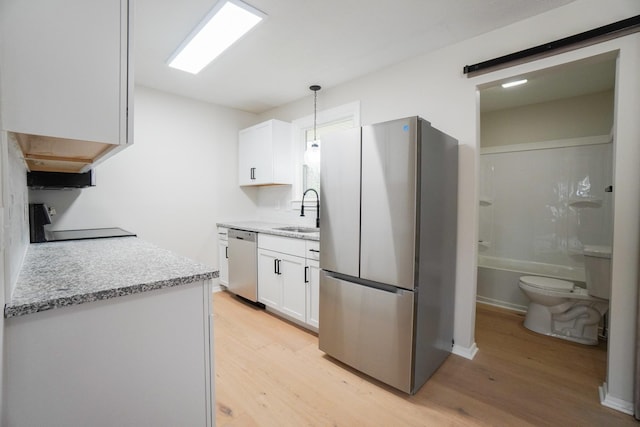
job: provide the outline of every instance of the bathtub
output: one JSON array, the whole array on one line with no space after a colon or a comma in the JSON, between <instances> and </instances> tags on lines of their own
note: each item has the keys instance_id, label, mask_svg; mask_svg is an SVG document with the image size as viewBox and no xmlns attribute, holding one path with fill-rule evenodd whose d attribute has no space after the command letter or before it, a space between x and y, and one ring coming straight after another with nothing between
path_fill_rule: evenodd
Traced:
<instances>
[{"instance_id":1,"label":"bathtub","mask_svg":"<svg viewBox=\"0 0 640 427\"><path fill-rule=\"evenodd\" d=\"M585 275L584 268L566 266L480 255L478 259L477 286L477 302L489 304L522 312L526 312L529 300L520 289L518 285L519 277L525 275L533 275L549 277L571 281L584 286Z\"/></svg>"}]
</instances>

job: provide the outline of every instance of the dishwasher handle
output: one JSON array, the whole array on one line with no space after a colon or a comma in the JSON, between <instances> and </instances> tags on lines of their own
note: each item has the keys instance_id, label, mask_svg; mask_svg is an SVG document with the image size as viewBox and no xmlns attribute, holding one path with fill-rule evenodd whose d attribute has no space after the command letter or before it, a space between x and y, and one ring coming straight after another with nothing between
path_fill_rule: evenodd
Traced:
<instances>
[{"instance_id":1,"label":"dishwasher handle","mask_svg":"<svg viewBox=\"0 0 640 427\"><path fill-rule=\"evenodd\" d=\"M258 233L244 230L230 229L228 231L228 239L234 239L247 241L252 242L256 242L257 238L257 234Z\"/></svg>"}]
</instances>

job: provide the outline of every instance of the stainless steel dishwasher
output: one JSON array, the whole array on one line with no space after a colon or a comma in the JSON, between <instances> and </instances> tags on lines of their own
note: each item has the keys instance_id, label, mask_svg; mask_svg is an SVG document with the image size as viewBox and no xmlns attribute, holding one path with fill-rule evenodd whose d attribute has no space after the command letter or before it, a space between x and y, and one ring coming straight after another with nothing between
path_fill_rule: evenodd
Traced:
<instances>
[{"instance_id":1,"label":"stainless steel dishwasher","mask_svg":"<svg viewBox=\"0 0 640 427\"><path fill-rule=\"evenodd\" d=\"M257 233L242 230L232 229L228 229L228 251L229 281L228 290L235 294L253 302L257 302Z\"/></svg>"}]
</instances>

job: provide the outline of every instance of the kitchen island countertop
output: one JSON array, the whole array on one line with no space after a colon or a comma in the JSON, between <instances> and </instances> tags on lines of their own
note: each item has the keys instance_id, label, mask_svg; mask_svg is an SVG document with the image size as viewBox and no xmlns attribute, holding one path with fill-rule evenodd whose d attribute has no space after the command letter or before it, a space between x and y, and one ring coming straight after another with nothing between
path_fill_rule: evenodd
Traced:
<instances>
[{"instance_id":1,"label":"kitchen island countertop","mask_svg":"<svg viewBox=\"0 0 640 427\"><path fill-rule=\"evenodd\" d=\"M172 252L161 248L135 237L119 237L89 240L53 242L30 244L12 296L5 305L4 311L5 319L62 307L181 285L214 278L218 276L218 271Z\"/></svg>"}]
</instances>

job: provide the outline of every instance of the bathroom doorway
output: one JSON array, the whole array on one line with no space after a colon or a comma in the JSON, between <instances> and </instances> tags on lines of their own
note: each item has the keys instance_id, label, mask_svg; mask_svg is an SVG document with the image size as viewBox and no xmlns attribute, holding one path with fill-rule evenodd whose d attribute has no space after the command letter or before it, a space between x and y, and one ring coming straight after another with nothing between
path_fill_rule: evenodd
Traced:
<instances>
[{"instance_id":1,"label":"bathroom doorway","mask_svg":"<svg viewBox=\"0 0 640 427\"><path fill-rule=\"evenodd\" d=\"M546 69L514 76L482 87L480 91L480 128L477 301L525 314L530 300L519 287L519 277L528 275L545 277L572 282L581 287L585 286L585 246L611 247L613 232L614 107L617 54L612 52ZM600 323L599 332L606 340L606 318ZM523 80L527 83L505 88L501 84Z\"/></svg>"}]
</instances>

